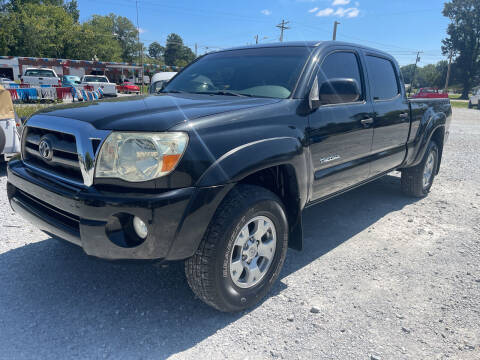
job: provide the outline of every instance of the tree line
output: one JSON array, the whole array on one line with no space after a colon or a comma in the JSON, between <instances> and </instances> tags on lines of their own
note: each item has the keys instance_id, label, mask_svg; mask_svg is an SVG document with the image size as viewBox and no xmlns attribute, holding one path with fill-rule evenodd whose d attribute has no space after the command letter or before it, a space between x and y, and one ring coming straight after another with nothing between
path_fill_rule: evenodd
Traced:
<instances>
[{"instance_id":1,"label":"tree line","mask_svg":"<svg viewBox=\"0 0 480 360\"><path fill-rule=\"evenodd\" d=\"M443 15L451 20L447 30L447 37L442 41L442 54L453 59L449 82L449 87L460 88L462 89L461 99L467 99L472 88L480 86L480 0L451 0L444 4ZM410 64L401 68L405 83L410 84L414 87L434 87L443 88L445 84L448 70L448 62L444 60L434 64L430 64L423 67L419 67L415 69L415 64Z\"/></svg>"},{"instance_id":2,"label":"tree line","mask_svg":"<svg viewBox=\"0 0 480 360\"><path fill-rule=\"evenodd\" d=\"M181 37L176 34L169 34L164 48L157 42L152 43L147 51L142 43L137 42L138 31L134 24L126 17L118 16L112 13L106 16L94 15L88 20L84 22L79 21L80 16L77 0L0 0L0 55L74 59L120 62L140 62L139 55L143 55L145 62L179 66L184 66L194 59L195 55L190 48L184 45Z\"/></svg>"}]
</instances>

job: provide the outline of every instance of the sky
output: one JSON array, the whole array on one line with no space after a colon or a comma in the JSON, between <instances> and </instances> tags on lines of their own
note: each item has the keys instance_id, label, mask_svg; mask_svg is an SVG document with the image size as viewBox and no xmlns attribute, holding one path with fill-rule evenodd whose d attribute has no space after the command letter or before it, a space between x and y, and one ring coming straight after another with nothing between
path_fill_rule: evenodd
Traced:
<instances>
[{"instance_id":1,"label":"sky","mask_svg":"<svg viewBox=\"0 0 480 360\"><path fill-rule=\"evenodd\" d=\"M284 41L321 40L331 40L334 20L338 21L337 40L357 43L384 50L394 55L402 66L415 62L416 52L422 50L420 66L446 59L441 52L441 41L446 35L446 30L449 20L442 15L444 1L440 0L265 0L220 1L205 0L138 0L140 36L142 41L147 45L156 40L164 46L167 35L174 32L183 38L185 44L193 49L197 43L198 55L208 51L255 43L255 37L258 33L259 42L277 42L281 31L276 27L282 20L289 21L288 28L284 34ZM136 25L136 7L135 0L79 0L80 21L88 20L93 14L105 15L111 13L127 17Z\"/></svg>"}]
</instances>

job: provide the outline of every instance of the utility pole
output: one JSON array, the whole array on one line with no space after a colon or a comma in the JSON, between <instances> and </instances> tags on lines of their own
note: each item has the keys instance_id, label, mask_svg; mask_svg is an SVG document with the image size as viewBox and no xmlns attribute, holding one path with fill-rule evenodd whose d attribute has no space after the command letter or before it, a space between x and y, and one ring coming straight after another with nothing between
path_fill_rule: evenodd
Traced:
<instances>
[{"instance_id":1,"label":"utility pole","mask_svg":"<svg viewBox=\"0 0 480 360\"><path fill-rule=\"evenodd\" d=\"M144 83L144 74L143 55L143 47L140 42L140 32L139 21L138 4L138 0L136 0L136 9L137 29L137 39L139 51L140 63L141 68L139 72L140 77L141 75L142 83L142 87L140 92L143 93Z\"/></svg>"},{"instance_id":2,"label":"utility pole","mask_svg":"<svg viewBox=\"0 0 480 360\"><path fill-rule=\"evenodd\" d=\"M275 26L281 30L280 38L279 39L281 43L283 40L284 29L285 30L289 29L291 28L286 26L289 22L282 19L282 22L279 24Z\"/></svg>"},{"instance_id":3,"label":"utility pole","mask_svg":"<svg viewBox=\"0 0 480 360\"><path fill-rule=\"evenodd\" d=\"M259 34L255 35L255 44L258 44L258 39L259 35L257 35Z\"/></svg>"},{"instance_id":4,"label":"utility pole","mask_svg":"<svg viewBox=\"0 0 480 360\"><path fill-rule=\"evenodd\" d=\"M448 88L451 71L451 66L453 54L453 51L450 51L449 60L449 61L446 78L445 86L444 88L445 92L448 92Z\"/></svg>"},{"instance_id":5,"label":"utility pole","mask_svg":"<svg viewBox=\"0 0 480 360\"><path fill-rule=\"evenodd\" d=\"M420 61L420 54L424 52L420 51L418 51L417 54L414 69L410 86L408 96L410 96L412 88L414 84L415 76L418 62Z\"/></svg>"},{"instance_id":6,"label":"utility pole","mask_svg":"<svg viewBox=\"0 0 480 360\"><path fill-rule=\"evenodd\" d=\"M198 47L196 42L195 44L195 55L197 58L198 54Z\"/></svg>"},{"instance_id":7,"label":"utility pole","mask_svg":"<svg viewBox=\"0 0 480 360\"><path fill-rule=\"evenodd\" d=\"M336 40L337 28L337 26L341 23L337 21L334 21L333 37L333 40Z\"/></svg>"}]
</instances>

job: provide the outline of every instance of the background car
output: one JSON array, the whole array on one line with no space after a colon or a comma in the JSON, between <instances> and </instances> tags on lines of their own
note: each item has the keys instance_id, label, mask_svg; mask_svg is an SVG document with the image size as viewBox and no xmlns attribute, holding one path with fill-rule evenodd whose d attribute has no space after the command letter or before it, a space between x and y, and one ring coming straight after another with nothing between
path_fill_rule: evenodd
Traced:
<instances>
[{"instance_id":1,"label":"background car","mask_svg":"<svg viewBox=\"0 0 480 360\"><path fill-rule=\"evenodd\" d=\"M12 85L15 85L16 83L10 79L8 78L1 78L0 76L0 85L5 86L3 87L8 87Z\"/></svg>"},{"instance_id":2,"label":"background car","mask_svg":"<svg viewBox=\"0 0 480 360\"><path fill-rule=\"evenodd\" d=\"M136 85L131 82L127 81L117 86L117 90L122 93L126 93L129 94L133 93L138 94L140 93L140 89L139 86Z\"/></svg>"},{"instance_id":3,"label":"background car","mask_svg":"<svg viewBox=\"0 0 480 360\"><path fill-rule=\"evenodd\" d=\"M110 82L108 78L104 75L84 75L81 79L81 85L87 85L93 88L93 90L96 90L101 87L105 96L112 96L117 97L117 91L116 84Z\"/></svg>"},{"instance_id":4,"label":"background car","mask_svg":"<svg viewBox=\"0 0 480 360\"><path fill-rule=\"evenodd\" d=\"M149 88L149 93L153 94L157 93L165 86L168 81L174 77L177 73L178 72L161 72L152 76L152 79L151 84Z\"/></svg>"},{"instance_id":5,"label":"background car","mask_svg":"<svg viewBox=\"0 0 480 360\"><path fill-rule=\"evenodd\" d=\"M81 84L81 80L80 77L72 75L64 75L62 78L62 86L65 87L70 87L74 86L79 85Z\"/></svg>"},{"instance_id":6,"label":"background car","mask_svg":"<svg viewBox=\"0 0 480 360\"><path fill-rule=\"evenodd\" d=\"M428 87L426 88L421 88L417 91L418 92L411 97L415 98L448 98L448 93L445 92L436 88L432 88Z\"/></svg>"},{"instance_id":7,"label":"background car","mask_svg":"<svg viewBox=\"0 0 480 360\"><path fill-rule=\"evenodd\" d=\"M475 105L480 111L480 87L475 90L474 91L472 96L470 96L469 101L468 107L472 109Z\"/></svg>"},{"instance_id":8,"label":"background car","mask_svg":"<svg viewBox=\"0 0 480 360\"><path fill-rule=\"evenodd\" d=\"M27 84L35 86L45 85L56 86L61 86L62 81L61 80L53 69L45 68L27 68L24 73L21 79L22 84Z\"/></svg>"}]
</instances>

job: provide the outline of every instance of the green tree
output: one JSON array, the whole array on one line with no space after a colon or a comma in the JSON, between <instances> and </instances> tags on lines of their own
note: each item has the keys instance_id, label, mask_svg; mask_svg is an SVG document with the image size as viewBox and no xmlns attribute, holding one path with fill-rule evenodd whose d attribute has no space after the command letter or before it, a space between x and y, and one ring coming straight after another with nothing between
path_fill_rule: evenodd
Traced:
<instances>
[{"instance_id":1,"label":"green tree","mask_svg":"<svg viewBox=\"0 0 480 360\"><path fill-rule=\"evenodd\" d=\"M181 59L181 56L183 48L183 40L178 34L172 33L167 37L164 57L166 65L176 65L177 61Z\"/></svg>"},{"instance_id":2,"label":"green tree","mask_svg":"<svg viewBox=\"0 0 480 360\"><path fill-rule=\"evenodd\" d=\"M138 56L140 50L143 49L143 44L138 45L138 32L136 28L132 22L128 18L114 15L113 13L108 16L112 19L113 26L113 30L116 35L116 37L120 44L122 51L122 57L123 61L128 62L132 62L133 59Z\"/></svg>"},{"instance_id":3,"label":"green tree","mask_svg":"<svg viewBox=\"0 0 480 360\"><path fill-rule=\"evenodd\" d=\"M75 25L71 16L67 13L63 7L54 5L37 5L32 2L21 6L18 11L12 11L4 13L0 18L0 47L7 55L24 56L51 57L66 57L71 47L75 29Z\"/></svg>"},{"instance_id":4,"label":"green tree","mask_svg":"<svg viewBox=\"0 0 480 360\"><path fill-rule=\"evenodd\" d=\"M90 59L97 58L103 61L122 61L122 48L114 31L114 26L113 19L109 16L93 15L91 19L82 24L76 40L74 58L85 59L92 60Z\"/></svg>"},{"instance_id":5,"label":"green tree","mask_svg":"<svg viewBox=\"0 0 480 360\"><path fill-rule=\"evenodd\" d=\"M162 57L166 49L157 42L153 42L149 45L148 50L148 55L152 58L158 60L160 60Z\"/></svg>"},{"instance_id":6,"label":"green tree","mask_svg":"<svg viewBox=\"0 0 480 360\"><path fill-rule=\"evenodd\" d=\"M69 2L64 4L63 6L69 15L70 14L75 23L78 23L79 21L80 12L79 12L77 0L72 0Z\"/></svg>"},{"instance_id":7,"label":"green tree","mask_svg":"<svg viewBox=\"0 0 480 360\"><path fill-rule=\"evenodd\" d=\"M480 1L476 0L452 0L444 4L443 15L452 20L447 29L447 38L443 40L443 45L442 50L445 55L454 54L458 54L455 61L457 71L457 75L463 86L461 99L468 99L468 95L472 85L472 81L480 72Z\"/></svg>"},{"instance_id":8,"label":"green tree","mask_svg":"<svg viewBox=\"0 0 480 360\"><path fill-rule=\"evenodd\" d=\"M412 84L413 77L415 69L415 64L408 64L410 65L402 66L400 70L401 70L404 80L405 84Z\"/></svg>"},{"instance_id":9,"label":"green tree","mask_svg":"<svg viewBox=\"0 0 480 360\"><path fill-rule=\"evenodd\" d=\"M178 34L172 33L167 38L164 56L165 61L166 65L186 66L190 62L195 59L195 55L192 50L188 47L184 45L183 40Z\"/></svg>"}]
</instances>

